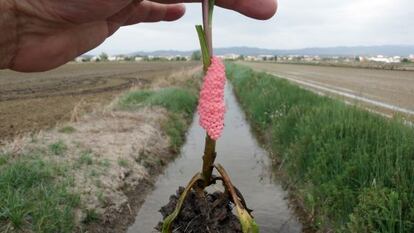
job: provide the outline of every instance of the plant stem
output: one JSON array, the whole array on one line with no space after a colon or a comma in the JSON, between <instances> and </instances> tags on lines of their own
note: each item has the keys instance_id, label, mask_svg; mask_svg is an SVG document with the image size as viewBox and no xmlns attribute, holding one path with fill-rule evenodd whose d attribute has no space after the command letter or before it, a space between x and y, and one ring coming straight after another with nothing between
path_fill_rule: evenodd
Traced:
<instances>
[{"instance_id":1,"label":"plant stem","mask_svg":"<svg viewBox=\"0 0 414 233\"><path fill-rule=\"evenodd\" d=\"M214 166L214 162L216 157L216 153L215 149L216 143L207 133L206 135L205 146L203 159L202 174L204 181L204 188L210 185L211 181L212 173ZM203 20L204 36L206 45L207 45L210 60L213 54L212 43L212 24L211 26L212 18L212 13L214 5L214 1L210 0L203 0L202 4ZM204 67L206 72L209 65L205 61ZM207 62L210 63L210 61Z\"/></svg>"},{"instance_id":2,"label":"plant stem","mask_svg":"<svg viewBox=\"0 0 414 233\"><path fill-rule=\"evenodd\" d=\"M210 185L211 183L212 172L214 167L214 163L216 156L215 148L216 144L214 140L210 138L208 134L206 136L204 154L203 158L203 162L202 173L204 181L204 188Z\"/></svg>"},{"instance_id":3,"label":"plant stem","mask_svg":"<svg viewBox=\"0 0 414 233\"><path fill-rule=\"evenodd\" d=\"M203 22L203 26L208 49L210 57L214 56L213 55L212 42L212 24L211 26L212 18L211 20L212 14L213 6L209 5L213 3L214 5L214 2L209 0L203 0L202 4Z\"/></svg>"}]
</instances>

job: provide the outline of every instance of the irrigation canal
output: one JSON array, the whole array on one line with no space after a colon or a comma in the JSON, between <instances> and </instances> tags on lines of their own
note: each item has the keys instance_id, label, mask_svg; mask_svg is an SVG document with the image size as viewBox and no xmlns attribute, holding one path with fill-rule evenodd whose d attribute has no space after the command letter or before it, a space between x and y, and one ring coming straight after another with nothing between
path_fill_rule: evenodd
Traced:
<instances>
[{"instance_id":1,"label":"irrigation canal","mask_svg":"<svg viewBox=\"0 0 414 233\"><path fill-rule=\"evenodd\" d=\"M217 143L217 162L223 165L231 177L234 185L240 189L246 200L248 207L254 210L253 214L260 227L260 233L297 233L302 231L302 227L287 204L286 193L273 177L270 161L267 152L261 148L251 132L248 124L240 107L237 102L230 85L227 85L225 95L227 110L225 121L225 128L222 136ZM136 217L135 223L128 228L128 233L145 233L158 232L153 229L161 219L161 214L157 211L168 202L170 195L175 193L178 187L186 185L192 176L201 169L201 161L205 138L205 131L198 125L198 118L196 114L187 136L187 140L178 158L168 166L163 175L158 178L153 191L149 194ZM221 185L213 188L220 189Z\"/></svg>"}]
</instances>

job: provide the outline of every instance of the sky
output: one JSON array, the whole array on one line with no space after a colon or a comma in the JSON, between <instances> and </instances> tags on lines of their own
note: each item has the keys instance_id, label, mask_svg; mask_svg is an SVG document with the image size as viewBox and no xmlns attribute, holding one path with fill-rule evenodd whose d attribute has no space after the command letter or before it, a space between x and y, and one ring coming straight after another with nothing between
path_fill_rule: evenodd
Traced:
<instances>
[{"instance_id":1,"label":"sky","mask_svg":"<svg viewBox=\"0 0 414 233\"><path fill-rule=\"evenodd\" d=\"M260 21L248 18L235 12L216 7L214 12L213 33L213 41L214 47L223 47L244 46L274 49L295 49L311 47L351 46L370 45L414 45L414 0L279 0L279 6L277 14L271 19L266 21ZM176 22L148 23L143 23L122 28L98 47L88 53L93 54L104 52L111 54L126 54L138 51L170 50L193 50L198 49L198 41L194 25L201 24L201 5L197 3L186 4L186 15Z\"/></svg>"}]
</instances>

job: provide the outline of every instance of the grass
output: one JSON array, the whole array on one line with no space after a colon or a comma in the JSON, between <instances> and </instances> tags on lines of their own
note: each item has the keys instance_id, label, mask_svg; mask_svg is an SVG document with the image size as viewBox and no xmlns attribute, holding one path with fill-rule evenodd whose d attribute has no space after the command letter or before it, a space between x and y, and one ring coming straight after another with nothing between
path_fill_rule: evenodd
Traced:
<instances>
[{"instance_id":1,"label":"grass","mask_svg":"<svg viewBox=\"0 0 414 233\"><path fill-rule=\"evenodd\" d=\"M414 129L405 125L400 119L387 119L356 107L347 105L339 101L319 96L268 74L255 72L248 68L232 64L227 64L228 76L234 86L234 90L252 125L263 135L266 142L280 159L292 185L294 184L309 213L314 213L314 228L321 229L331 228L336 232L383 232L391 233L414 232Z\"/></svg>"},{"instance_id":2,"label":"grass","mask_svg":"<svg viewBox=\"0 0 414 233\"><path fill-rule=\"evenodd\" d=\"M185 140L185 133L188 125L186 121L181 118L179 114L169 114L169 118L168 120L163 122L162 125L163 131L169 136L170 140L170 144L173 151L178 152L180 148L183 144Z\"/></svg>"},{"instance_id":3,"label":"grass","mask_svg":"<svg viewBox=\"0 0 414 233\"><path fill-rule=\"evenodd\" d=\"M169 111L168 120L161 123L163 131L169 136L172 150L178 151L181 146L184 142L184 137L189 121L191 120L197 104L197 96L194 91L196 83L189 84L189 90L181 88L166 88L158 90L142 90L129 92L120 98L118 105L121 109L126 109L131 110L138 109L145 106L156 106L163 107Z\"/></svg>"},{"instance_id":4,"label":"grass","mask_svg":"<svg viewBox=\"0 0 414 233\"><path fill-rule=\"evenodd\" d=\"M94 162L92 153L89 151L86 151L82 152L79 158L78 163L81 165L92 165L93 163Z\"/></svg>"},{"instance_id":5,"label":"grass","mask_svg":"<svg viewBox=\"0 0 414 233\"><path fill-rule=\"evenodd\" d=\"M195 106L197 102L197 96L191 92L187 90L180 88L165 88L155 91L151 90L147 90L133 91L126 94L120 99L119 104L120 107L126 109L134 109L138 108L142 106L160 106L165 108L169 111L175 113L185 114L187 116L192 116Z\"/></svg>"},{"instance_id":6,"label":"grass","mask_svg":"<svg viewBox=\"0 0 414 233\"><path fill-rule=\"evenodd\" d=\"M61 128L58 130L58 132L68 134L74 133L76 130L74 127L70 126L66 126Z\"/></svg>"},{"instance_id":7,"label":"grass","mask_svg":"<svg viewBox=\"0 0 414 233\"><path fill-rule=\"evenodd\" d=\"M59 141L49 145L49 149L52 154L59 156L63 155L64 153L67 149L67 147L63 141Z\"/></svg>"},{"instance_id":8,"label":"grass","mask_svg":"<svg viewBox=\"0 0 414 233\"><path fill-rule=\"evenodd\" d=\"M128 160L119 158L118 161L117 160L119 166L122 167L126 168L130 165L129 164Z\"/></svg>"},{"instance_id":9,"label":"grass","mask_svg":"<svg viewBox=\"0 0 414 233\"><path fill-rule=\"evenodd\" d=\"M1 166L6 164L8 160L7 156L8 158L8 156L9 155L5 154L0 153L0 168Z\"/></svg>"},{"instance_id":10,"label":"grass","mask_svg":"<svg viewBox=\"0 0 414 233\"><path fill-rule=\"evenodd\" d=\"M83 223L88 224L99 221L100 219L100 215L93 209L89 209L87 210L86 211L86 215L84 221L83 219Z\"/></svg>"},{"instance_id":11,"label":"grass","mask_svg":"<svg viewBox=\"0 0 414 233\"><path fill-rule=\"evenodd\" d=\"M69 192L68 189L71 183L67 180L61 180L58 182L54 179L63 169L59 168L52 164L45 162L40 159L25 155L25 159L10 162L0 170L0 232L37 232L42 233L65 232L72 232L74 228L74 208L78 206L80 201L79 197Z\"/></svg>"},{"instance_id":12,"label":"grass","mask_svg":"<svg viewBox=\"0 0 414 233\"><path fill-rule=\"evenodd\" d=\"M98 165L102 166L106 168L109 168L111 165L110 161L107 159L102 159L104 160L99 160L98 163Z\"/></svg>"}]
</instances>

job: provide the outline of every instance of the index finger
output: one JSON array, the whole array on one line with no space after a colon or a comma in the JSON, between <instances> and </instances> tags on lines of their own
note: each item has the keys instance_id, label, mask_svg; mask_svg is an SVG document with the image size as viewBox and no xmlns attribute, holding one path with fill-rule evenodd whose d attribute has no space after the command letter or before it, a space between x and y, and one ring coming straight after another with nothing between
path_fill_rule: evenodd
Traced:
<instances>
[{"instance_id":1,"label":"index finger","mask_svg":"<svg viewBox=\"0 0 414 233\"><path fill-rule=\"evenodd\" d=\"M277 8L277 0L216 0L216 5L228 9L234 10L240 13L249 17L257 19L264 20L271 18L276 12ZM153 1L166 4L173 3L180 3L201 2L201 0L151 0Z\"/></svg>"}]
</instances>

